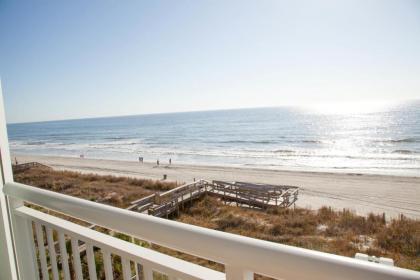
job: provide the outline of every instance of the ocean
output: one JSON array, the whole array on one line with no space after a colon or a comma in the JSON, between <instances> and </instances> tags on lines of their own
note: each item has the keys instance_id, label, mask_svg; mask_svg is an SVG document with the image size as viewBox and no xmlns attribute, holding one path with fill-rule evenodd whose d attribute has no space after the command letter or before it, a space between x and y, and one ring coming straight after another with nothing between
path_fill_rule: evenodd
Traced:
<instances>
[{"instance_id":1,"label":"ocean","mask_svg":"<svg viewBox=\"0 0 420 280\"><path fill-rule=\"evenodd\" d=\"M372 113L325 114L301 108L283 107L158 114L27 123L9 124L8 129L11 151L15 153L78 157L82 154L87 158L137 161L140 156L146 161L154 162L158 159L164 164L171 158L173 163L232 166L286 170L341 172L420 176L420 101L395 105Z\"/></svg>"}]
</instances>

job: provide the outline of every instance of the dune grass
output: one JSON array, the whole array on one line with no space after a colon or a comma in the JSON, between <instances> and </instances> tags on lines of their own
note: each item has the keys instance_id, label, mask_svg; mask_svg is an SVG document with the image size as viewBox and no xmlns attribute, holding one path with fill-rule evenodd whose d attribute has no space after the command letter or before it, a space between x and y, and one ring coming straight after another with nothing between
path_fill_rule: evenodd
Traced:
<instances>
[{"instance_id":1,"label":"dune grass","mask_svg":"<svg viewBox=\"0 0 420 280\"><path fill-rule=\"evenodd\" d=\"M226 205L221 201L211 196L207 196L182 213L177 219L181 222L269 241L352 257L358 252L394 259L396 266L407 268L420 271L420 221L402 217L386 222L384 216L371 214L366 217L359 216L348 210L336 211L328 207L324 207L316 211L302 208L292 209L273 208L265 211Z\"/></svg>"},{"instance_id":2,"label":"dune grass","mask_svg":"<svg viewBox=\"0 0 420 280\"><path fill-rule=\"evenodd\" d=\"M110 176L102 176L94 174L84 174L76 172L66 171L58 171L46 168L37 167L13 174L15 181L49 190L54 191L73 196L103 203L123 208L127 207L131 201L144 197L158 191L165 191L176 187L176 183L124 177Z\"/></svg>"},{"instance_id":3,"label":"dune grass","mask_svg":"<svg viewBox=\"0 0 420 280\"><path fill-rule=\"evenodd\" d=\"M336 211L328 207L324 207L316 211L308 209L299 208L293 209L272 208L267 210L261 210L237 207L225 204L221 201L211 196L207 196L181 211L180 215L172 218L181 222L269 241L346 256L353 257L357 251L372 255L392 258L397 266L420 271L420 221L402 217L387 222L384 216L371 214L366 217L359 216L348 210ZM146 196L157 191L163 191L173 188L176 184L167 182L111 176L103 176L65 171L58 171L42 168L33 168L15 174L15 181L74 196L120 207L127 207L130 201ZM151 248L217 270L224 270L222 265L155 245ZM124 235L120 233L119 237L124 239Z\"/></svg>"}]
</instances>

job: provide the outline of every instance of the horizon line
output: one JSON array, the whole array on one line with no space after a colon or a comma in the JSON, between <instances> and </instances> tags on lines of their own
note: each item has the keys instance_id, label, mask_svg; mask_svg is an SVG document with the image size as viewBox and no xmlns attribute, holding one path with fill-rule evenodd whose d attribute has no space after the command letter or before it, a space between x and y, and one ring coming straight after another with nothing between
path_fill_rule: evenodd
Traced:
<instances>
[{"instance_id":1,"label":"horizon line","mask_svg":"<svg viewBox=\"0 0 420 280\"><path fill-rule=\"evenodd\" d=\"M270 106L243 107L231 108L208 109L202 110L192 110L180 111L160 112L148 113L130 114L116 115L102 116L80 117L59 119L47 120L32 121L14 122L6 122L7 125L24 124L30 124L52 122L60 122L67 121L86 120L98 119L111 118L118 118L140 116L162 115L169 114L190 113L205 112L228 111L238 110L257 109L282 108L308 108L308 105L300 104L302 105L292 104L282 104L284 105ZM416 102L420 102L420 98L416 99L394 100L388 100L394 103ZM365 101L357 101L360 102L368 102L367 100ZM338 103L334 101L330 103ZM323 102L324 104L329 102ZM343 102L348 102L346 101L340 101ZM318 102L314 104L319 104Z\"/></svg>"},{"instance_id":2,"label":"horizon line","mask_svg":"<svg viewBox=\"0 0 420 280\"><path fill-rule=\"evenodd\" d=\"M80 117L64 119L48 120L35 121L13 122L7 123L7 125L18 124L31 124L35 123L56 122L66 121L85 120L99 119L110 118L118 118L139 116L162 115L169 114L188 113L205 112L228 111L236 110L259 109L277 108L286 107L299 107L292 105L281 105L277 106L267 106L249 107L227 108L199 110L175 111L167 112L145 113L134 114L118 115L103 116L85 117Z\"/></svg>"}]
</instances>

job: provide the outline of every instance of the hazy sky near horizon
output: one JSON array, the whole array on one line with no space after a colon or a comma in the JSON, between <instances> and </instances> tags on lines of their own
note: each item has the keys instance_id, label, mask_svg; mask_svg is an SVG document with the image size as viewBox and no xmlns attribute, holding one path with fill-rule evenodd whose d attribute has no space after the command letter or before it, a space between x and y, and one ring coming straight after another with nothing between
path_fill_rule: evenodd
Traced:
<instances>
[{"instance_id":1,"label":"hazy sky near horizon","mask_svg":"<svg viewBox=\"0 0 420 280\"><path fill-rule=\"evenodd\" d=\"M133 1L82 0L64 1L23 1L1 0L0 5L0 72L8 122L17 122L182 111L321 103L328 102L348 102L420 99L420 1L397 0L391 1L265 1Z\"/></svg>"}]
</instances>

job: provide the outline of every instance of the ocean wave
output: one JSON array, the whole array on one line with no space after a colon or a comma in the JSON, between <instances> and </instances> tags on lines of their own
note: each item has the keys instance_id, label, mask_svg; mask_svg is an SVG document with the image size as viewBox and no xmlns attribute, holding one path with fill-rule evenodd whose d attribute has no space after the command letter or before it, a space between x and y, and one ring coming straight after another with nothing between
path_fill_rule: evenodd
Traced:
<instances>
[{"instance_id":1,"label":"ocean wave","mask_svg":"<svg viewBox=\"0 0 420 280\"><path fill-rule=\"evenodd\" d=\"M303 140L300 142L305 143L321 144L324 143L323 141L319 140Z\"/></svg>"},{"instance_id":2,"label":"ocean wave","mask_svg":"<svg viewBox=\"0 0 420 280\"><path fill-rule=\"evenodd\" d=\"M395 150L391 152L394 154L420 154L420 152L416 151L408 150Z\"/></svg>"},{"instance_id":3,"label":"ocean wave","mask_svg":"<svg viewBox=\"0 0 420 280\"><path fill-rule=\"evenodd\" d=\"M51 143L43 144L33 142L31 145L20 143L11 143L11 147L17 150L21 149L30 151L43 150L49 149L59 151L59 150L77 153L81 151L88 153L89 151L97 153L116 153L127 154L148 153L156 155L169 155L207 157L214 157L222 159L226 157L234 157L246 159L259 158L264 158L274 160L299 160L299 158L326 160L331 159L366 160L380 160L393 161L420 160L420 152L400 149L384 153L376 153L354 154L327 152L316 149L288 149L288 147L270 150L271 149L243 149L239 147L223 148L223 147L216 149L202 148L174 145L170 147L159 145L148 145L130 140L128 141L120 141L101 143L68 143L64 146L63 143Z\"/></svg>"},{"instance_id":4,"label":"ocean wave","mask_svg":"<svg viewBox=\"0 0 420 280\"><path fill-rule=\"evenodd\" d=\"M228 140L226 141L221 141L218 143L233 144L239 144L243 143L256 144L270 144L275 143L274 141L264 140Z\"/></svg>"},{"instance_id":5,"label":"ocean wave","mask_svg":"<svg viewBox=\"0 0 420 280\"><path fill-rule=\"evenodd\" d=\"M293 150L282 149L278 149L278 150L271 151L274 153L289 154L294 154L297 152Z\"/></svg>"},{"instance_id":6,"label":"ocean wave","mask_svg":"<svg viewBox=\"0 0 420 280\"><path fill-rule=\"evenodd\" d=\"M131 141L121 142L117 142L117 141L115 142L98 143L86 144L91 148L96 148L100 149L108 147L114 147L125 146L130 146L139 144L140 143Z\"/></svg>"},{"instance_id":7,"label":"ocean wave","mask_svg":"<svg viewBox=\"0 0 420 280\"><path fill-rule=\"evenodd\" d=\"M415 143L420 142L420 139L418 138L411 137L409 138L393 139L382 140L378 140L378 142L389 143Z\"/></svg>"},{"instance_id":8,"label":"ocean wave","mask_svg":"<svg viewBox=\"0 0 420 280\"><path fill-rule=\"evenodd\" d=\"M109 140L120 140L129 139L129 137L117 136L113 137L105 137L102 139Z\"/></svg>"},{"instance_id":9,"label":"ocean wave","mask_svg":"<svg viewBox=\"0 0 420 280\"><path fill-rule=\"evenodd\" d=\"M300 155L296 155L296 157L309 158L316 158L329 159L327 158L336 159L340 159L361 160L386 160L390 161L391 160L393 161L398 160L403 161L408 160L412 160L415 158L411 157L405 157L396 155L388 154L384 154L362 155L350 155L328 154L298 154Z\"/></svg>"},{"instance_id":10,"label":"ocean wave","mask_svg":"<svg viewBox=\"0 0 420 280\"><path fill-rule=\"evenodd\" d=\"M47 143L43 141L29 141L23 144L33 146L40 145L44 145Z\"/></svg>"}]
</instances>

